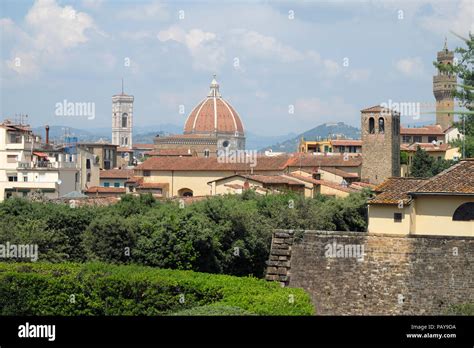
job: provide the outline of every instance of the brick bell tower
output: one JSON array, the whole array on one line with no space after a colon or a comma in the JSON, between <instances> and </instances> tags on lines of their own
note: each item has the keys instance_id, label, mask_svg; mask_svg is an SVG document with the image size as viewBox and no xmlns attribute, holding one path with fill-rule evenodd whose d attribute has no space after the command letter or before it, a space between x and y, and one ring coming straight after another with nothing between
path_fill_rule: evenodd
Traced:
<instances>
[{"instance_id":1,"label":"brick bell tower","mask_svg":"<svg viewBox=\"0 0 474 348\"><path fill-rule=\"evenodd\" d=\"M388 178L400 176L400 114L390 109L379 106L375 106L361 111L362 160L361 179L378 185Z\"/></svg>"},{"instance_id":2,"label":"brick bell tower","mask_svg":"<svg viewBox=\"0 0 474 348\"><path fill-rule=\"evenodd\" d=\"M452 126L454 121L454 99L451 93L456 86L457 80L456 76L450 73L438 70L437 75L433 76L433 91L436 101L436 124L441 125L442 129L445 130ZM454 58L454 52L447 49L447 40L445 39L444 49L437 53L437 62L446 65L452 65Z\"/></svg>"}]
</instances>

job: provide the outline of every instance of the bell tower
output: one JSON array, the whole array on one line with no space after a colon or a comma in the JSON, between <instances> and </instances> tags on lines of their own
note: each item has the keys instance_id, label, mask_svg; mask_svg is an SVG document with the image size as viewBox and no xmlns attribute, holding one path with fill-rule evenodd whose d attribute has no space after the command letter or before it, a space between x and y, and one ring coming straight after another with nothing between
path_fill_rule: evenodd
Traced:
<instances>
[{"instance_id":1,"label":"bell tower","mask_svg":"<svg viewBox=\"0 0 474 348\"><path fill-rule=\"evenodd\" d=\"M125 94L123 88L123 79L122 82L122 90L121 94L115 95L112 98L112 144L127 148L132 148L133 114L133 107L134 97L130 95Z\"/></svg>"},{"instance_id":2,"label":"bell tower","mask_svg":"<svg viewBox=\"0 0 474 348\"><path fill-rule=\"evenodd\" d=\"M433 91L436 101L436 124L438 124L445 130L453 125L454 119L454 98L451 93L454 88L455 90L457 80L456 76L448 72L442 71L439 68L437 75L433 76ZM445 65L453 65L454 55L453 51L449 51L447 47L447 40L445 39L444 49L437 53L437 63Z\"/></svg>"}]
</instances>

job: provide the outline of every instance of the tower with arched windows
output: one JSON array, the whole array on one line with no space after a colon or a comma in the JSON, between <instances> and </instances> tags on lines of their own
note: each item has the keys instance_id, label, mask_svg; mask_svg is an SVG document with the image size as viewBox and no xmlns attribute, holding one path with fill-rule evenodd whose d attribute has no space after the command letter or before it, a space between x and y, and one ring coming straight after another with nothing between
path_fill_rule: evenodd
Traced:
<instances>
[{"instance_id":1,"label":"tower with arched windows","mask_svg":"<svg viewBox=\"0 0 474 348\"><path fill-rule=\"evenodd\" d=\"M451 92L455 89L457 81L456 75L438 69L437 75L433 76L433 91L436 101L436 124L439 124L444 131L453 125L454 117L454 98ZM437 53L437 63L445 65L452 65L454 58L454 51L448 51L446 39L445 41L444 48Z\"/></svg>"},{"instance_id":2,"label":"tower with arched windows","mask_svg":"<svg viewBox=\"0 0 474 348\"><path fill-rule=\"evenodd\" d=\"M127 148L132 148L133 114L133 107L134 97L124 93L122 87L122 93L112 97L112 144Z\"/></svg>"},{"instance_id":3,"label":"tower with arched windows","mask_svg":"<svg viewBox=\"0 0 474 348\"><path fill-rule=\"evenodd\" d=\"M390 109L379 106L375 106L361 111L362 160L362 165L361 178L367 180L373 184L378 184L390 177L396 177L400 176L400 114Z\"/></svg>"}]
</instances>

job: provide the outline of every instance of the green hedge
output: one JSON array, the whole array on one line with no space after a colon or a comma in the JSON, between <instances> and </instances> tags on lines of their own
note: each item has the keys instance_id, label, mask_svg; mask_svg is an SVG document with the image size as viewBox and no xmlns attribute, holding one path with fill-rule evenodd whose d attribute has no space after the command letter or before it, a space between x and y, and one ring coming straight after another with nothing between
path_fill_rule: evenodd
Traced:
<instances>
[{"instance_id":1,"label":"green hedge","mask_svg":"<svg viewBox=\"0 0 474 348\"><path fill-rule=\"evenodd\" d=\"M56 264L42 263L0 263L0 315L185 315L313 315L314 310L309 297L302 289L290 288L281 288L278 284L250 277L240 277L164 269L132 265L113 265L101 263L87 263L83 264L67 263Z\"/></svg>"}]
</instances>

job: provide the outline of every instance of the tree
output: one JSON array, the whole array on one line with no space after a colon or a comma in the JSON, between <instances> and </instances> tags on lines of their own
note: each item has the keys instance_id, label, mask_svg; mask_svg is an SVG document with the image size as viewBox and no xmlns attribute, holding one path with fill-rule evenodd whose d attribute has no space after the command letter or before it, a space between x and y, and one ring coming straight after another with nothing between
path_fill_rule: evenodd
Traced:
<instances>
[{"instance_id":1,"label":"tree","mask_svg":"<svg viewBox=\"0 0 474 348\"><path fill-rule=\"evenodd\" d=\"M443 159L438 160L428 155L428 153L420 147L418 146L417 150L413 159L413 163L411 169L411 174L413 177L424 178L428 178L438 174L448 168L452 166L455 162L451 160L447 160Z\"/></svg>"}]
</instances>

